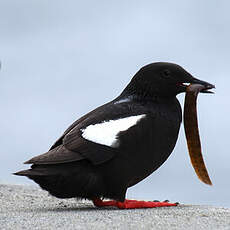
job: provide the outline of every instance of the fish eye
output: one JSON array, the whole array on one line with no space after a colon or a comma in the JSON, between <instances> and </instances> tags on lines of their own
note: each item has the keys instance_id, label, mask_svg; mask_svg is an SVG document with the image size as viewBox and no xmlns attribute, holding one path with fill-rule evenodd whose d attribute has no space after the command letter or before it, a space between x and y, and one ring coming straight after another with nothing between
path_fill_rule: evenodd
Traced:
<instances>
[{"instance_id":1,"label":"fish eye","mask_svg":"<svg viewBox=\"0 0 230 230\"><path fill-rule=\"evenodd\" d=\"M162 76L165 78L169 78L171 74L171 72L167 69L166 69L162 71Z\"/></svg>"}]
</instances>

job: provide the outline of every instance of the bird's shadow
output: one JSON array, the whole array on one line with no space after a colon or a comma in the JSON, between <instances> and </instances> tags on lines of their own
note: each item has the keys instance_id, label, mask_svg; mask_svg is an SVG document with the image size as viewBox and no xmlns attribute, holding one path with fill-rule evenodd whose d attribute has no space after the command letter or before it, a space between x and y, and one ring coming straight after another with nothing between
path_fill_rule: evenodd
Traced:
<instances>
[{"instance_id":1,"label":"bird's shadow","mask_svg":"<svg viewBox=\"0 0 230 230\"><path fill-rule=\"evenodd\" d=\"M134 209L119 209L115 207L99 207L91 206L86 205L86 206L77 207L79 206L64 207L62 206L50 207L40 207L31 209L23 210L26 212L32 212L30 211L43 213L46 212L71 212L75 211L80 212L89 212L108 211L123 211L121 212L133 210ZM159 207L155 209L159 210L160 209L165 210L165 208L170 209L174 208L176 207ZM184 208L188 205L178 205L176 208ZM146 210L146 208L141 208L138 210Z\"/></svg>"},{"instance_id":2,"label":"bird's shadow","mask_svg":"<svg viewBox=\"0 0 230 230\"><path fill-rule=\"evenodd\" d=\"M99 207L101 208L93 207L86 206L84 207L53 207L33 208L33 211L40 212L70 212L75 211L86 212L90 212L107 211L120 211L122 210L115 207ZM30 209L28 209L23 211L27 212L31 212L32 210Z\"/></svg>"}]
</instances>

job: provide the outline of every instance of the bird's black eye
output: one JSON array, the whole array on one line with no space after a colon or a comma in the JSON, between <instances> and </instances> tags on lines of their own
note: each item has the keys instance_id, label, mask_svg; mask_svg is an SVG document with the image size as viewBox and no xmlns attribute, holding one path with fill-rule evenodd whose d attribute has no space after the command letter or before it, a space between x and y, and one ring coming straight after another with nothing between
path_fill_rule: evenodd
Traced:
<instances>
[{"instance_id":1,"label":"bird's black eye","mask_svg":"<svg viewBox=\"0 0 230 230\"><path fill-rule=\"evenodd\" d=\"M162 71L162 76L165 78L169 78L171 74L171 72L167 69L166 69Z\"/></svg>"}]
</instances>

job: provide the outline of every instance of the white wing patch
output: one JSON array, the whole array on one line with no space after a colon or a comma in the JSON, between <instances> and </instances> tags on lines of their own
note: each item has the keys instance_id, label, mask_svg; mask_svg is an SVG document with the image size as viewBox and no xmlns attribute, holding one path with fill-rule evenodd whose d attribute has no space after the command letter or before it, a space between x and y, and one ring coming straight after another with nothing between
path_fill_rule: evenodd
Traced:
<instances>
[{"instance_id":1,"label":"white wing patch","mask_svg":"<svg viewBox=\"0 0 230 230\"><path fill-rule=\"evenodd\" d=\"M81 130L82 132L82 136L83 138L93 142L111 147L118 147L119 145L119 141L117 138L117 134L122 131L124 131L135 125L139 121L147 115L144 115L146 114L140 115L123 118L115 120L104 121L104 122L92 125L87 126L86 128Z\"/></svg>"}]
</instances>

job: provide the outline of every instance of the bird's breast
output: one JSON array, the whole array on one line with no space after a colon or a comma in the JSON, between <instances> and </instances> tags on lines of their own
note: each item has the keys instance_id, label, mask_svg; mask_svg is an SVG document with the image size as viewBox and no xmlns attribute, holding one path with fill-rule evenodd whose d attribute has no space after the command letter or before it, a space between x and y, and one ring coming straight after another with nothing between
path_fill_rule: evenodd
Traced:
<instances>
[{"instance_id":1,"label":"bird's breast","mask_svg":"<svg viewBox=\"0 0 230 230\"><path fill-rule=\"evenodd\" d=\"M129 131L128 135L122 132L119 137L121 145L122 158L129 162L129 166L131 171L135 173L138 178L146 177L154 171L164 163L172 152L175 146L178 136L180 126L181 122L181 110L177 103L173 104L169 104L153 105L153 112L146 115L137 125L132 127Z\"/></svg>"}]
</instances>

